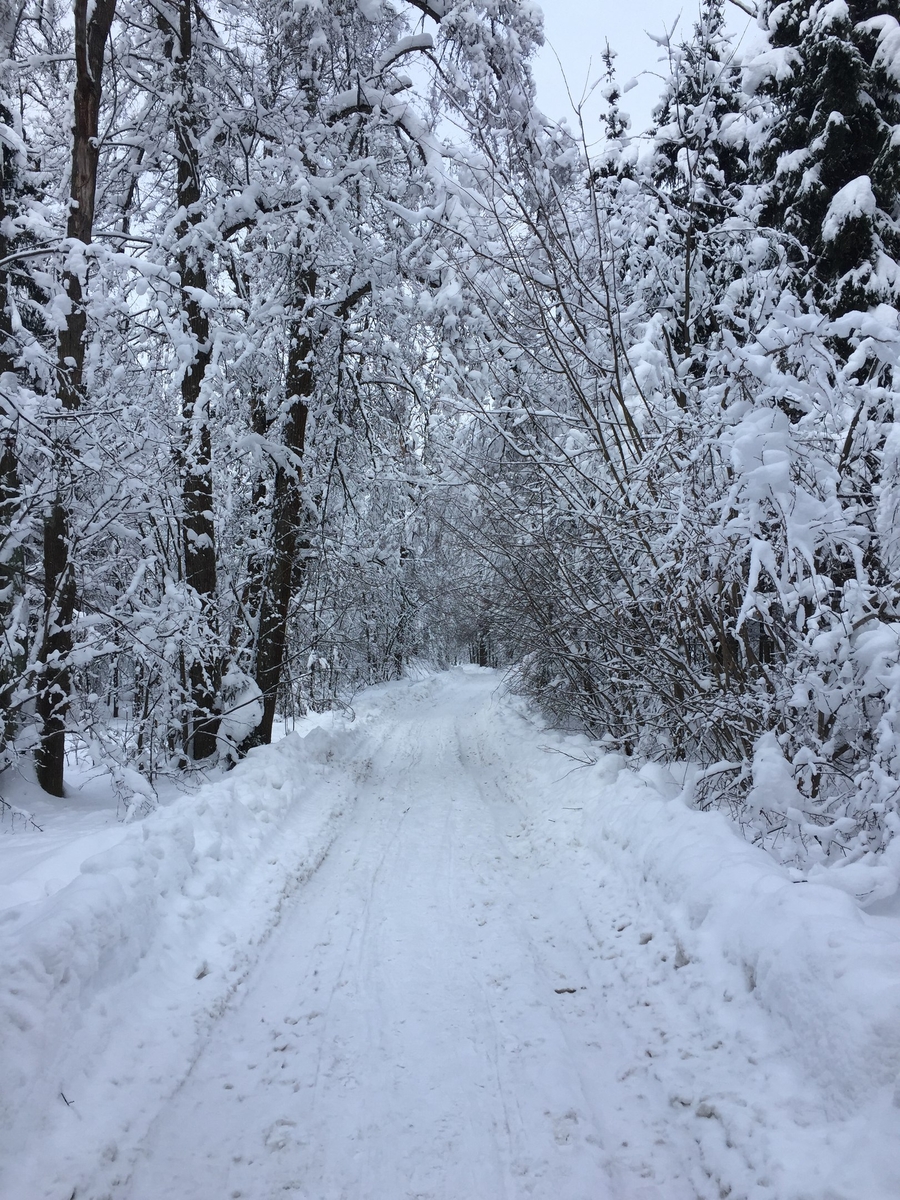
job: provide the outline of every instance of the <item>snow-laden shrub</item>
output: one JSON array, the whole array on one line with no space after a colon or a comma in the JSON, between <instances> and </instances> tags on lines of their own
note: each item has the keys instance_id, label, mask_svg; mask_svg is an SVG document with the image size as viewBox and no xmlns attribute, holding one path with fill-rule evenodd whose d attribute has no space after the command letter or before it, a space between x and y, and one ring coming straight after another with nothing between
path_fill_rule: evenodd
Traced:
<instances>
[{"instance_id":1,"label":"snow-laden shrub","mask_svg":"<svg viewBox=\"0 0 900 1200\"><path fill-rule=\"evenodd\" d=\"M698 176L667 184L652 158L630 152L595 169L557 132L533 131L532 157L509 162L485 146L496 191L472 211L456 270L465 281L469 336L482 348L476 364L447 371L446 391L464 416L449 455L471 492L454 517L465 541L495 572L492 632L519 653L518 682L561 725L583 727L631 755L701 764L696 803L726 806L749 835L794 864L842 860L884 847L897 823L898 639L894 521L897 474L893 400L900 332L891 307L834 318L792 289L791 245L776 231L756 228L752 188L734 187L710 210L708 186ZM729 145L739 145L741 112L729 111Z\"/></svg>"}]
</instances>

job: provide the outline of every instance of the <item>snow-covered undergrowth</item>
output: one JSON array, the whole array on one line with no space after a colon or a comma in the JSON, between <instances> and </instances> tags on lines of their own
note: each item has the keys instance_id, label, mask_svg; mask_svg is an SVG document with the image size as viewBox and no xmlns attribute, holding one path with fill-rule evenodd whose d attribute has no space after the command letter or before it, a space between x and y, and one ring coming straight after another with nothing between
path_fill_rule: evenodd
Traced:
<instances>
[{"instance_id":1,"label":"snow-covered undergrowth","mask_svg":"<svg viewBox=\"0 0 900 1200\"><path fill-rule=\"evenodd\" d=\"M203 991L187 1002L201 1015L215 1013L252 963L258 946L277 921L281 902L321 861L335 835L347 793L340 781L323 788L331 758L340 753L345 770L356 736L340 722L324 718L303 737L293 733L264 751L255 751L230 774L190 795L180 795L139 822L79 837L76 823L69 852L82 855L80 871L62 847L56 856L57 871L77 872L69 883L47 897L11 906L0 912L0 1129L8 1151L26 1131L40 1130L53 1106L78 1102L67 1093L95 1054L110 1041L110 1029L131 1016L116 1009L119 1001L134 1003L138 1012L143 999L182 992L185 984L203 980ZM17 834L4 839L4 858L15 859ZM157 1040L157 1054L172 1031L165 1029ZM176 1053L191 1055L191 1045L182 1045ZM148 1053L154 1045L152 1029L147 1037ZM28 881L19 881L17 891L27 890ZM117 843L96 853L110 839ZM165 1053L158 1066L165 1075ZM182 994L171 1004L184 1006Z\"/></svg>"},{"instance_id":2,"label":"snow-covered undergrowth","mask_svg":"<svg viewBox=\"0 0 900 1200\"><path fill-rule=\"evenodd\" d=\"M810 1077L819 1081L830 1098L833 1113L845 1115L880 1088L893 1087L900 1070L900 920L868 916L854 899L834 887L796 880L764 852L744 842L723 814L693 812L655 767L640 773L617 769L614 756L592 769L610 782L594 789L589 818L590 840L616 853L661 896L687 960L700 960L709 968L719 958L740 967L747 986L781 1028Z\"/></svg>"},{"instance_id":3,"label":"snow-covered undergrowth","mask_svg":"<svg viewBox=\"0 0 900 1200\"><path fill-rule=\"evenodd\" d=\"M894 1087L900 1075L900 908L895 895L873 906L877 916L863 909L874 889L890 890L878 859L868 868L823 871L818 882L803 881L760 848L748 844L723 813L690 808L690 789L682 789L666 769L651 763L636 771L618 754L599 755L599 746L581 735L565 736L546 729L540 737L541 746L567 754L576 766L565 778L564 788L551 782L563 774L557 754L530 753L532 773L538 768L561 805L583 805L583 839L604 859L614 857L620 869L632 875L642 888L657 895L684 960L702 962L707 975L720 963L739 966L746 988L769 1013L809 1075L825 1088L835 1114L848 1114L864 1098ZM520 699L510 702L531 727L538 719ZM727 994L733 978L723 975L722 988Z\"/></svg>"},{"instance_id":4,"label":"snow-covered undergrowth","mask_svg":"<svg viewBox=\"0 0 900 1200\"><path fill-rule=\"evenodd\" d=\"M723 813L692 808L692 787L682 787L664 767L649 763L639 770L582 735L565 736L545 729L538 740L525 734L543 721L519 698L506 706L517 711L520 744L531 743L517 766L529 780L528 790L543 789L555 832L564 820L603 865L603 886L617 876L631 903L620 898L622 926L663 920L652 941L674 946L674 966L685 991L678 997L670 982L660 1029L684 1060L695 1056L696 1046L687 1036L700 1036L706 1050L721 1034L747 1036L750 1078L741 1078L732 1059L710 1069L654 1063L654 1075L670 1087L671 1103L717 1119L713 1140L736 1150L767 1183L758 1190L723 1173L721 1195L829 1200L886 1200L900 1193L900 909L895 862L875 857L805 879L747 841ZM702 1027L674 1016L686 1000L696 1007ZM658 977L647 974L644 996L659 1004ZM780 1063L794 1075L794 1085L776 1079ZM634 963L623 969L634 984ZM707 1166L717 1153L706 1148Z\"/></svg>"}]
</instances>

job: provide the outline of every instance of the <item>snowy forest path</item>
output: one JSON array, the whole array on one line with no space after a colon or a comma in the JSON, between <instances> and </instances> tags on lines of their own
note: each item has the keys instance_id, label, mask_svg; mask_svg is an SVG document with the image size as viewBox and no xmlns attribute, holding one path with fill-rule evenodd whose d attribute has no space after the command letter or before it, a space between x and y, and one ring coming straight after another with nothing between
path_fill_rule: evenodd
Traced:
<instances>
[{"instance_id":1,"label":"snowy forest path","mask_svg":"<svg viewBox=\"0 0 900 1200\"><path fill-rule=\"evenodd\" d=\"M388 731L362 770L355 810L320 867L286 913L236 1007L221 1019L187 1080L151 1125L121 1196L134 1200L254 1198L291 1194L322 1200L415 1197L449 1200L530 1196L574 1200L675 1200L716 1192L693 1139L674 1136L670 1095L648 1087L648 1064L665 1049L642 994L647 979L623 972L617 945L625 938L634 957L652 957L631 896L621 895L574 836L578 808L564 808L537 826L518 798L528 785L516 763L516 744L503 738L494 697L497 677L462 675L397 693ZM572 763L560 758L558 775L565 776Z\"/></svg>"},{"instance_id":2,"label":"snowy forest path","mask_svg":"<svg viewBox=\"0 0 900 1200\"><path fill-rule=\"evenodd\" d=\"M324 1200L714 1200L722 1196L773 1197L766 1164L785 1162L793 1148L807 1164L816 1146L801 1144L808 1121L802 1088L769 1024L736 970L690 960L654 882L643 880L631 855L586 844L576 762L535 745L540 735L502 694L493 672L459 671L379 690L370 712L360 706L354 755L340 769L355 782L328 854L287 900L248 975L210 1026L189 1070L119 1143L114 1162L100 1163L75 1200L265 1200L282 1195Z\"/></svg>"},{"instance_id":3,"label":"snowy forest path","mask_svg":"<svg viewBox=\"0 0 900 1200\"><path fill-rule=\"evenodd\" d=\"M258 1197L286 1192L313 1197L493 1197L554 1194L575 1200L608 1196L605 1140L584 1087L589 1051L572 1037L565 1009L584 1008L585 970L574 947L555 945L541 897L521 894L522 863L510 846L523 827L495 764L483 762L478 739L465 733L497 684L470 679L453 695L427 696L427 687L396 708L392 733L373 757L353 816L269 945L238 1008L221 1022L183 1088L155 1122L126 1193L131 1197Z\"/></svg>"}]
</instances>

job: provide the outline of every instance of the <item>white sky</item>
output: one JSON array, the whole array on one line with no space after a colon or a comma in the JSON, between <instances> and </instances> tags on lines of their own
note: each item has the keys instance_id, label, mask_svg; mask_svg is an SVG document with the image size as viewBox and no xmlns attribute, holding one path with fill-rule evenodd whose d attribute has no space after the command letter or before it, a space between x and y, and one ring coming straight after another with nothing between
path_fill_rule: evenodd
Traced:
<instances>
[{"instance_id":1,"label":"white sky","mask_svg":"<svg viewBox=\"0 0 900 1200\"><path fill-rule=\"evenodd\" d=\"M573 95L579 99L587 81L593 82L602 74L603 66L601 58L607 40L617 54L616 65L620 85L637 76L639 85L622 98L620 107L631 115L633 132L640 132L650 123L651 113L662 88L658 73L664 68L660 60L664 53L647 35L646 31L658 35L678 21L676 38L690 34L699 8L699 0L615 0L605 3L594 0L542 0L546 44L534 64L540 108L552 119L571 115L560 66L553 52L559 57ZM603 108L602 98L596 92L586 107L586 129L590 139L600 135L599 115ZM748 22L736 9L730 8L729 21L733 29L742 30Z\"/></svg>"}]
</instances>

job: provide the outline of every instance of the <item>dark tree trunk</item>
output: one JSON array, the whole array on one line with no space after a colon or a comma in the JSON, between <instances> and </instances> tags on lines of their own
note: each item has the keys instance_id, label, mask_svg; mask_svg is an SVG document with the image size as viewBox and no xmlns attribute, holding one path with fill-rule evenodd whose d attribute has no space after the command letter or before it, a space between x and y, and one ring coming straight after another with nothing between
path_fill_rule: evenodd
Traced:
<instances>
[{"instance_id":1,"label":"dark tree trunk","mask_svg":"<svg viewBox=\"0 0 900 1200\"><path fill-rule=\"evenodd\" d=\"M192 79L194 5L191 0L183 0L178 10L177 51L175 66L176 101L172 109L178 156L177 179L177 204L185 216L178 231L180 244L177 256L182 292L182 310L195 353L181 381L182 450L181 461L183 520L182 528L185 581L199 598L206 628L214 647L218 638L216 541L213 509L212 450L208 399L203 388L212 353L209 319L196 296L208 288L204 248L200 246L201 198L199 153L196 135L196 113ZM217 710L221 685L221 661L218 649L194 648L188 672L192 712L187 749L195 760L205 759L216 753L219 718Z\"/></svg>"},{"instance_id":2,"label":"dark tree trunk","mask_svg":"<svg viewBox=\"0 0 900 1200\"><path fill-rule=\"evenodd\" d=\"M58 497L44 521L43 557L45 598L45 625L40 657L43 669L36 707L42 726L41 741L36 758L37 781L45 791L56 796L64 795L65 724L69 700L71 675L69 656L72 649L72 624L75 606L75 580L69 553L69 516L66 504Z\"/></svg>"},{"instance_id":3,"label":"dark tree trunk","mask_svg":"<svg viewBox=\"0 0 900 1200\"><path fill-rule=\"evenodd\" d=\"M262 544L269 531L271 506L269 493L271 484L268 473L263 469L255 480L252 492L248 536L250 547L247 561L245 582L242 589L239 608L229 641L229 652L232 658L238 657L242 647L249 641L255 645L256 638L253 632L256 628L264 586L267 557ZM250 413L252 431L262 440L268 436L270 424L263 395L259 393L251 396Z\"/></svg>"},{"instance_id":4,"label":"dark tree trunk","mask_svg":"<svg viewBox=\"0 0 900 1200\"><path fill-rule=\"evenodd\" d=\"M25 667L25 648L10 652L9 625L16 606L16 594L21 592L21 578L24 568L22 549L18 547L9 554L4 554L0 566L0 636L5 636L7 652L0 662L0 769L2 769L3 751L15 735L16 725L12 704L14 689ZM20 490L15 436L11 432L6 439L0 459L0 531L11 533L20 502Z\"/></svg>"},{"instance_id":5,"label":"dark tree trunk","mask_svg":"<svg viewBox=\"0 0 900 1200\"><path fill-rule=\"evenodd\" d=\"M0 638L5 635L14 610L23 566L21 549L13 550L11 555L1 541L10 536L19 505L18 455L15 434L10 430L5 438L0 459L0 546L6 551L0 558ZM7 234L15 209L14 197L17 173L17 157L7 139L0 139L0 259L6 259L13 247ZM22 655L3 655L0 661L0 766L4 748L15 732L15 722L10 708L15 681L24 664ZM9 273L0 269L0 377L15 373L15 341L13 336ZM0 99L0 123L12 127L12 115Z\"/></svg>"},{"instance_id":6,"label":"dark tree trunk","mask_svg":"<svg viewBox=\"0 0 900 1200\"><path fill-rule=\"evenodd\" d=\"M76 590L70 547L70 511L61 479L72 456L65 423L61 421L62 433L57 440L57 492L44 523L44 635L38 657L43 669L37 696L37 712L43 726L36 758L37 781L48 793L62 797L64 789L64 736L70 689L70 662ZM74 20L76 73L71 174L71 194L66 237L88 245L92 237L99 151L98 137L102 71L105 47L115 13L115 0L75 0ZM65 271L61 282L70 302L66 324L59 335L57 357L57 394L62 407L68 414L82 407L86 320L81 276L73 271Z\"/></svg>"},{"instance_id":7,"label":"dark tree trunk","mask_svg":"<svg viewBox=\"0 0 900 1200\"><path fill-rule=\"evenodd\" d=\"M15 194L18 171L17 156L11 145L5 138L0 138L0 260L5 260L13 250L13 244L8 232L15 214ZM10 275L6 269L0 269L0 376L14 371L15 342L13 337L11 315L11 299L9 287ZM12 115L0 96L0 124L12 129ZM4 52L6 48L0 45L0 52Z\"/></svg>"},{"instance_id":8,"label":"dark tree trunk","mask_svg":"<svg viewBox=\"0 0 900 1200\"><path fill-rule=\"evenodd\" d=\"M240 747L243 753L255 745L270 744L279 690L286 659L290 605L295 586L295 574L304 520L301 463L304 452L309 399L313 389L313 345L306 320L297 320L292 327L286 376L287 410L283 434L286 461L277 468L273 490L270 568L261 594L255 662L255 680L263 696L263 715L259 724ZM316 279L310 274L304 279L304 291L312 296Z\"/></svg>"}]
</instances>

